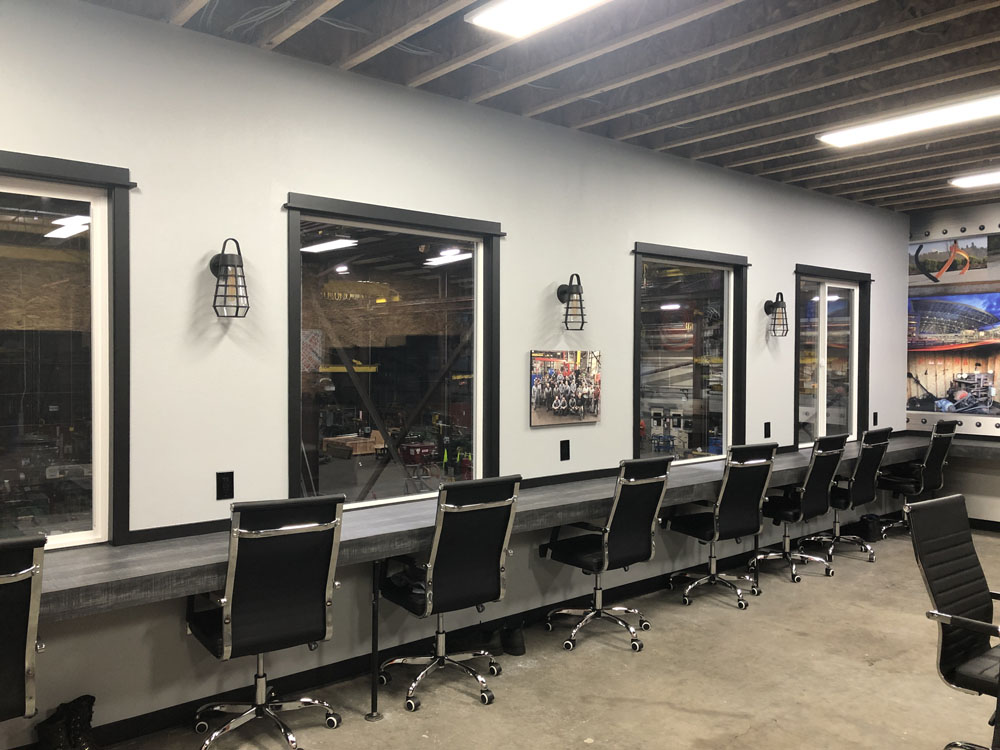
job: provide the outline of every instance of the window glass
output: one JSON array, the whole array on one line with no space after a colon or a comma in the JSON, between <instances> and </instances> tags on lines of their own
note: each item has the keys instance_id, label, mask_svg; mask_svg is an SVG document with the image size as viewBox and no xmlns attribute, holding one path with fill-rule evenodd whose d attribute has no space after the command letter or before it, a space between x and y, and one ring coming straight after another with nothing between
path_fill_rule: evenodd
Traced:
<instances>
[{"instance_id":1,"label":"window glass","mask_svg":"<svg viewBox=\"0 0 1000 750\"><path fill-rule=\"evenodd\" d=\"M91 206L89 202L0 190L0 379L0 535L44 532L50 536L95 530L92 310L91 277Z\"/></svg>"},{"instance_id":2,"label":"window glass","mask_svg":"<svg viewBox=\"0 0 1000 750\"><path fill-rule=\"evenodd\" d=\"M798 315L799 359L797 367L798 409L797 440L800 445L807 445L822 435L845 433L854 436L856 431L857 407L856 379L857 359L857 319L858 291L857 287L801 277L798 282Z\"/></svg>"},{"instance_id":3,"label":"window glass","mask_svg":"<svg viewBox=\"0 0 1000 750\"><path fill-rule=\"evenodd\" d=\"M301 340L302 487L304 494L346 492L349 501L377 500L436 491L440 482L475 478L474 433L475 258L478 246L472 241L303 219L301 225L302 297Z\"/></svg>"},{"instance_id":4,"label":"window glass","mask_svg":"<svg viewBox=\"0 0 1000 750\"><path fill-rule=\"evenodd\" d=\"M639 366L639 434L640 456L645 457L661 452L676 453L682 460L722 454L727 444L727 412L726 375L728 367L726 329L728 282L729 270L643 257L640 295Z\"/></svg>"}]
</instances>

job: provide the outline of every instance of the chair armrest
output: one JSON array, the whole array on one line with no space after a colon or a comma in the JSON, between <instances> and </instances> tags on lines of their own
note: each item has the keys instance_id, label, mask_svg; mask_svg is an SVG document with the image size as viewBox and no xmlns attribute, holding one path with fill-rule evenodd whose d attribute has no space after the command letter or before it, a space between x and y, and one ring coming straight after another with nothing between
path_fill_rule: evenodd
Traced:
<instances>
[{"instance_id":1,"label":"chair armrest","mask_svg":"<svg viewBox=\"0 0 1000 750\"><path fill-rule=\"evenodd\" d=\"M216 591L197 594L191 598L192 606L193 611L200 612L216 609L223 607L226 603L225 596L223 591Z\"/></svg>"},{"instance_id":2,"label":"chair armrest","mask_svg":"<svg viewBox=\"0 0 1000 750\"><path fill-rule=\"evenodd\" d=\"M588 531L600 533L605 533L608 531L606 528L600 527L590 523L584 522L578 522L571 524L573 527L582 529Z\"/></svg>"},{"instance_id":3,"label":"chair armrest","mask_svg":"<svg viewBox=\"0 0 1000 750\"><path fill-rule=\"evenodd\" d=\"M992 624L959 616L950 615L933 610L927 612L926 616L930 619L937 622L950 625L988 636L1000 638L1000 627Z\"/></svg>"},{"instance_id":4,"label":"chair armrest","mask_svg":"<svg viewBox=\"0 0 1000 750\"><path fill-rule=\"evenodd\" d=\"M539 547L539 557L543 558L543 559L547 557L550 550L551 545L555 544L558 540L561 526L556 526L551 530L549 542L541 544Z\"/></svg>"},{"instance_id":5,"label":"chair armrest","mask_svg":"<svg viewBox=\"0 0 1000 750\"><path fill-rule=\"evenodd\" d=\"M990 595L993 600L1000 600L1000 592L990 591Z\"/></svg>"}]
</instances>

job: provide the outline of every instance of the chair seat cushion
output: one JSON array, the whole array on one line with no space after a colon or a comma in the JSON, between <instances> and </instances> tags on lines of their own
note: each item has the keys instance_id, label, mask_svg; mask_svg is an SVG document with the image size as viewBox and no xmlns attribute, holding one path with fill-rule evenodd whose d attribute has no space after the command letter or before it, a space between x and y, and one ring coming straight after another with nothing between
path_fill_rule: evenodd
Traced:
<instances>
[{"instance_id":1,"label":"chair seat cushion","mask_svg":"<svg viewBox=\"0 0 1000 750\"><path fill-rule=\"evenodd\" d=\"M797 496L776 495L768 497L765 501L762 511L765 517L773 519L776 523L783 522L795 523L802 519L802 515L801 504Z\"/></svg>"},{"instance_id":2,"label":"chair seat cushion","mask_svg":"<svg viewBox=\"0 0 1000 750\"><path fill-rule=\"evenodd\" d=\"M681 533L697 538L703 541L711 541L715 535L715 527L714 514L710 512L676 516L670 520L670 528Z\"/></svg>"},{"instance_id":3,"label":"chair seat cushion","mask_svg":"<svg viewBox=\"0 0 1000 750\"><path fill-rule=\"evenodd\" d=\"M426 575L424 570L420 568L412 558L406 557L391 558L386 564L388 573L381 581L381 592L384 598L400 606L418 616L423 616L427 608Z\"/></svg>"},{"instance_id":4,"label":"chair seat cushion","mask_svg":"<svg viewBox=\"0 0 1000 750\"><path fill-rule=\"evenodd\" d=\"M585 534L578 536L558 540L550 545L550 551L552 559L581 569L588 572L603 572L604 566L603 538L602 534Z\"/></svg>"},{"instance_id":5,"label":"chair seat cushion","mask_svg":"<svg viewBox=\"0 0 1000 750\"><path fill-rule=\"evenodd\" d=\"M877 486L880 489L888 490L903 495L909 496L919 494L921 490L919 480L911 477L884 474L880 476Z\"/></svg>"},{"instance_id":6,"label":"chair seat cushion","mask_svg":"<svg viewBox=\"0 0 1000 750\"><path fill-rule=\"evenodd\" d=\"M851 508L851 498L849 489L834 485L831 491L831 507L840 510L845 510Z\"/></svg>"},{"instance_id":7,"label":"chair seat cushion","mask_svg":"<svg viewBox=\"0 0 1000 750\"><path fill-rule=\"evenodd\" d=\"M998 687L998 673L1000 673L1000 646L995 646L991 650L969 660L956 668L949 677L949 681L956 686L975 691L982 694L996 696Z\"/></svg>"}]
</instances>

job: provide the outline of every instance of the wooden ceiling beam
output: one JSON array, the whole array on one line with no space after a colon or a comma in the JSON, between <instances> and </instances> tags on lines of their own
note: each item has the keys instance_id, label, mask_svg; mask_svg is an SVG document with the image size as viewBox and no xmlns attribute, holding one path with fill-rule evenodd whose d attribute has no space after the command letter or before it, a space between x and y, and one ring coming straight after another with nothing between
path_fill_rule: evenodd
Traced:
<instances>
[{"instance_id":1,"label":"wooden ceiling beam","mask_svg":"<svg viewBox=\"0 0 1000 750\"><path fill-rule=\"evenodd\" d=\"M283 14L261 25L252 42L255 46L265 49L273 49L304 28L316 21L328 12L341 4L344 0L300 0L295 3Z\"/></svg>"},{"instance_id":2,"label":"wooden ceiling beam","mask_svg":"<svg viewBox=\"0 0 1000 750\"><path fill-rule=\"evenodd\" d=\"M797 67L813 61L888 39L906 33L1000 6L1000 0L979 0L915 18L910 18L898 23L844 39L819 47L810 48L798 54L785 56L772 61L724 75L714 76L708 81L678 90L668 80L661 85L662 94L654 94L647 90L636 95L636 101L585 117L569 124L574 128L585 128L674 102L784 70ZM827 10L838 7L828 5Z\"/></svg>"},{"instance_id":3,"label":"wooden ceiling beam","mask_svg":"<svg viewBox=\"0 0 1000 750\"><path fill-rule=\"evenodd\" d=\"M1000 188L995 185L985 187L970 189L951 187L946 191L933 194L929 196L925 195L914 198L896 199L885 201L879 201L874 203L879 207L891 207L911 204L928 201L935 201L941 199L959 198L971 195L975 195L983 193L995 193L1000 192Z\"/></svg>"},{"instance_id":4,"label":"wooden ceiling beam","mask_svg":"<svg viewBox=\"0 0 1000 750\"><path fill-rule=\"evenodd\" d=\"M878 0L840 0L821 8L794 16L668 61L662 62L607 79L525 109L522 114L529 117L534 117L579 101L622 88L677 69L730 52L821 21L844 12L872 4ZM570 126L578 128L605 121L599 116ZM608 120L621 115L612 115Z\"/></svg>"},{"instance_id":5,"label":"wooden ceiling beam","mask_svg":"<svg viewBox=\"0 0 1000 750\"><path fill-rule=\"evenodd\" d=\"M657 23L650 24L645 23L627 33L619 35L572 54L560 57L545 64L535 65L518 74L512 74L500 83L466 96L467 100L473 103L480 103L538 80L592 60L701 19L742 2L745 0L710 0L665 17Z\"/></svg>"},{"instance_id":6,"label":"wooden ceiling beam","mask_svg":"<svg viewBox=\"0 0 1000 750\"><path fill-rule=\"evenodd\" d=\"M370 31L374 40L350 51L333 64L341 69L350 70L356 67L405 40L473 4L473 0L396 0L390 2L382 1L369 4L365 9L365 17L350 20L355 24Z\"/></svg>"},{"instance_id":7,"label":"wooden ceiling beam","mask_svg":"<svg viewBox=\"0 0 1000 750\"><path fill-rule=\"evenodd\" d=\"M517 43L519 39L504 36L500 38L480 44L465 52L457 55L417 75L405 82L408 87L420 87L484 58L501 51Z\"/></svg>"},{"instance_id":8,"label":"wooden ceiling beam","mask_svg":"<svg viewBox=\"0 0 1000 750\"><path fill-rule=\"evenodd\" d=\"M851 70L841 74L767 93L754 98L731 102L716 108L699 110L688 115L633 128L613 135L616 140L627 140L761 105L787 98L854 81L861 78L902 68L941 57L1000 42L1000 31L937 47L933 47L877 64ZM790 111L768 118L746 122L662 144L657 150L667 150L721 137L760 127L779 123L925 87L998 69L1000 63L986 64L850 97L837 99L808 108Z\"/></svg>"},{"instance_id":9,"label":"wooden ceiling beam","mask_svg":"<svg viewBox=\"0 0 1000 750\"><path fill-rule=\"evenodd\" d=\"M181 0L174 10L171 13L168 19L171 24L179 26L183 26L197 13L202 10L209 0Z\"/></svg>"},{"instance_id":10,"label":"wooden ceiling beam","mask_svg":"<svg viewBox=\"0 0 1000 750\"><path fill-rule=\"evenodd\" d=\"M876 114L871 113L841 121L824 123L760 138L750 141L742 141L707 151L691 154L689 158L697 160L715 157L815 135L826 132L848 128L887 118L900 116L926 110L929 105L925 100L907 106ZM1000 93L1000 86L989 89L978 89L974 92L964 92L948 97L937 98L934 103L940 106L967 101L974 98ZM727 163L727 167L739 166L782 158L793 155L791 152L777 152L753 157L739 162ZM816 148L827 150L833 148L818 141ZM796 148L795 153L802 153ZM842 155L840 159L847 158Z\"/></svg>"},{"instance_id":11,"label":"wooden ceiling beam","mask_svg":"<svg viewBox=\"0 0 1000 750\"><path fill-rule=\"evenodd\" d=\"M837 179L820 183L801 185L809 189L825 190L832 187L851 186L840 191L831 191L831 194L838 195L853 192L860 189L870 190L879 186L871 186L864 188L853 187L862 183L917 174L930 169L947 168L962 166L999 157L1000 155L986 154L970 155L975 151L1000 147L1000 140L984 144L979 144L912 156L892 159L864 165L832 170L812 176L801 176L788 180L789 183L798 183L813 179L823 179L828 175ZM962 158L929 165L912 166L916 162L952 154L966 154ZM859 176L853 173L870 169L880 170L877 174L866 176ZM886 169L897 165L907 165L900 169Z\"/></svg>"},{"instance_id":12,"label":"wooden ceiling beam","mask_svg":"<svg viewBox=\"0 0 1000 750\"><path fill-rule=\"evenodd\" d=\"M971 195L955 196L951 198L934 199L928 202L915 202L911 204L903 204L891 209L898 212L905 213L913 211L935 209L944 206L951 206L981 204L990 203L1000 199L1000 192L995 189L992 193L976 195Z\"/></svg>"}]
</instances>

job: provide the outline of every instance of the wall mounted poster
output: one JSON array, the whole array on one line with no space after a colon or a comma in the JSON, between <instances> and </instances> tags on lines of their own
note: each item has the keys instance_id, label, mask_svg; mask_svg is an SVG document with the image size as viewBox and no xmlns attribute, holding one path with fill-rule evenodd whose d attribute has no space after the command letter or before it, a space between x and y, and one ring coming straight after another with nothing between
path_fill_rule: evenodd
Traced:
<instances>
[{"instance_id":1,"label":"wall mounted poster","mask_svg":"<svg viewBox=\"0 0 1000 750\"><path fill-rule=\"evenodd\" d=\"M530 409L530 427L536 427L560 425L593 424L600 421L601 390L601 357L599 351L550 351L532 350L530 354L530 380L529 387Z\"/></svg>"},{"instance_id":2,"label":"wall mounted poster","mask_svg":"<svg viewBox=\"0 0 1000 750\"><path fill-rule=\"evenodd\" d=\"M912 416L926 418L927 412L954 415L963 421L958 431L985 434L1000 434L995 417L1000 416L1000 403L996 402L996 376L1000 369L1000 233L910 245L909 252L908 349L907 366L907 410L911 417L911 427L919 429L920 422L913 423ZM986 417L991 421L975 420L976 416Z\"/></svg>"}]
</instances>

